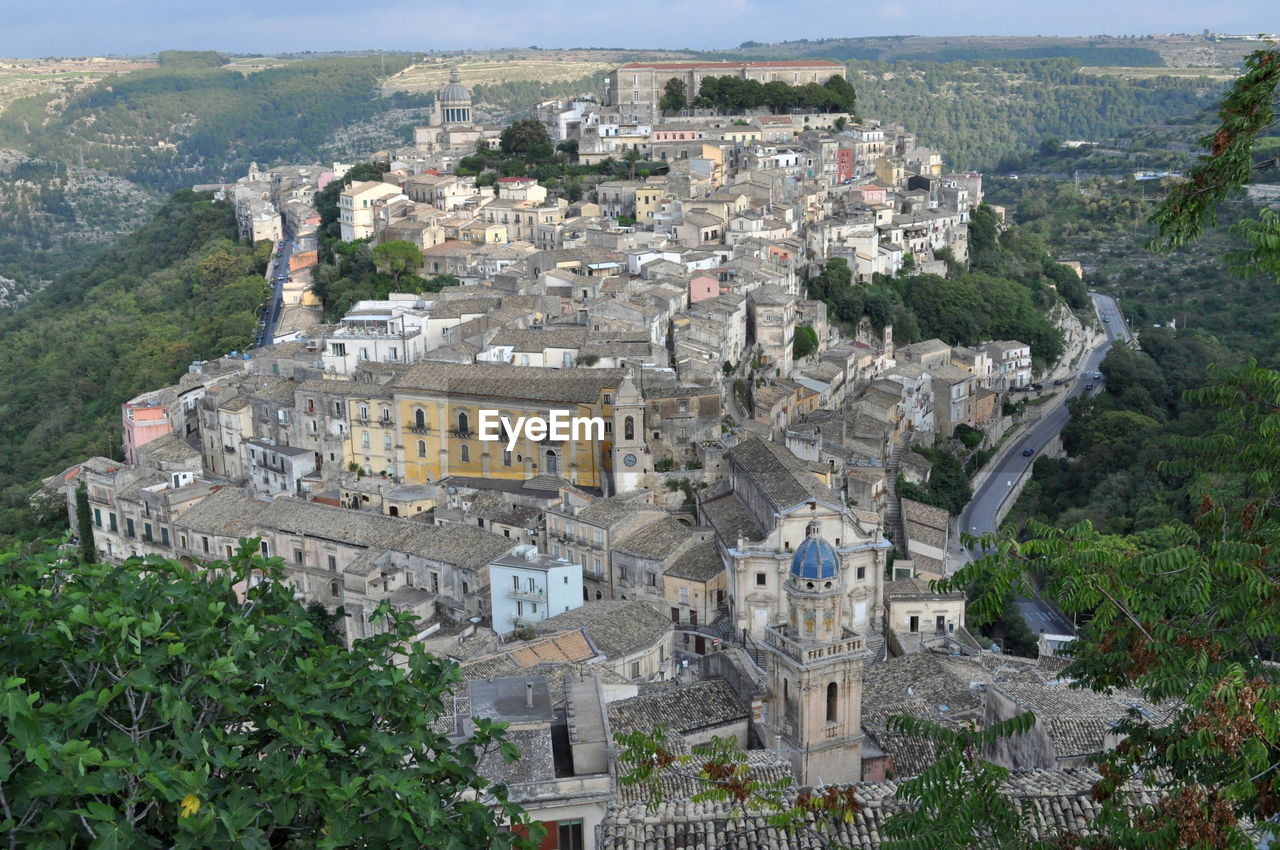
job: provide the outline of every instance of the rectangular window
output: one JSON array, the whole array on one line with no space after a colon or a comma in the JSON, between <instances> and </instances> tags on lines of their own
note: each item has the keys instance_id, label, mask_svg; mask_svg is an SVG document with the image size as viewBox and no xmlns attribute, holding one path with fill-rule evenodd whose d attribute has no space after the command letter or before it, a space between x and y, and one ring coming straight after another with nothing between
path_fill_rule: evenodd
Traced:
<instances>
[{"instance_id":1,"label":"rectangular window","mask_svg":"<svg viewBox=\"0 0 1280 850\"><path fill-rule=\"evenodd\" d=\"M640 677L640 662L631 662L631 678L635 679Z\"/></svg>"},{"instance_id":2,"label":"rectangular window","mask_svg":"<svg viewBox=\"0 0 1280 850\"><path fill-rule=\"evenodd\" d=\"M681 604L688 604L689 600L689 593L688 588L683 586L679 588L679 600Z\"/></svg>"},{"instance_id":3,"label":"rectangular window","mask_svg":"<svg viewBox=\"0 0 1280 850\"><path fill-rule=\"evenodd\" d=\"M767 574L764 572L757 572L755 579L756 586L765 586L767 583Z\"/></svg>"},{"instance_id":4,"label":"rectangular window","mask_svg":"<svg viewBox=\"0 0 1280 850\"><path fill-rule=\"evenodd\" d=\"M102 528L102 520L101 509L95 508L93 512L94 514L94 525L99 528Z\"/></svg>"},{"instance_id":5,"label":"rectangular window","mask_svg":"<svg viewBox=\"0 0 1280 850\"><path fill-rule=\"evenodd\" d=\"M861 566L857 568L856 577L859 581L865 579L866 571L865 566Z\"/></svg>"},{"instance_id":6,"label":"rectangular window","mask_svg":"<svg viewBox=\"0 0 1280 850\"><path fill-rule=\"evenodd\" d=\"M262 554L266 557L270 557L269 547L267 541L263 540L260 543L260 549Z\"/></svg>"},{"instance_id":7,"label":"rectangular window","mask_svg":"<svg viewBox=\"0 0 1280 850\"><path fill-rule=\"evenodd\" d=\"M523 603L520 601L516 601L516 616L523 616Z\"/></svg>"},{"instance_id":8,"label":"rectangular window","mask_svg":"<svg viewBox=\"0 0 1280 850\"><path fill-rule=\"evenodd\" d=\"M165 527L161 527L160 532L162 545L167 546L170 544L170 537L169 530Z\"/></svg>"},{"instance_id":9,"label":"rectangular window","mask_svg":"<svg viewBox=\"0 0 1280 850\"><path fill-rule=\"evenodd\" d=\"M206 537L201 537L203 551L206 555L210 552L210 548L209 539Z\"/></svg>"},{"instance_id":10,"label":"rectangular window","mask_svg":"<svg viewBox=\"0 0 1280 850\"><path fill-rule=\"evenodd\" d=\"M330 571L337 571L336 557L333 555L328 555L327 558L328 567Z\"/></svg>"},{"instance_id":11,"label":"rectangular window","mask_svg":"<svg viewBox=\"0 0 1280 850\"><path fill-rule=\"evenodd\" d=\"M133 518L126 518L125 522L126 526L126 536L131 538L135 537L135 526Z\"/></svg>"},{"instance_id":12,"label":"rectangular window","mask_svg":"<svg viewBox=\"0 0 1280 850\"><path fill-rule=\"evenodd\" d=\"M149 523L144 523L143 536L144 541L149 542L153 542L153 528L152 524L148 522Z\"/></svg>"},{"instance_id":13,"label":"rectangular window","mask_svg":"<svg viewBox=\"0 0 1280 850\"><path fill-rule=\"evenodd\" d=\"M115 513L111 513L108 515L109 523L109 529L112 533L118 531L117 517Z\"/></svg>"},{"instance_id":14,"label":"rectangular window","mask_svg":"<svg viewBox=\"0 0 1280 850\"><path fill-rule=\"evenodd\" d=\"M300 565L304 563L304 552L300 549L294 549L294 559L296 564Z\"/></svg>"}]
</instances>

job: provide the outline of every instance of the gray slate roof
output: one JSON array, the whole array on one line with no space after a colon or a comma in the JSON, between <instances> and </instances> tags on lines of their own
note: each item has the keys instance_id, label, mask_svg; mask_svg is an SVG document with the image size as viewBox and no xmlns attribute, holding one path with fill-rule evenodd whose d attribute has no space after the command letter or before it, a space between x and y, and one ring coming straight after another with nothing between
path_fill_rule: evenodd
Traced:
<instances>
[{"instance_id":1,"label":"gray slate roof","mask_svg":"<svg viewBox=\"0 0 1280 850\"><path fill-rule=\"evenodd\" d=\"M394 385L400 389L446 392L503 399L518 399L545 402L596 403L605 390L616 389L624 373L618 369L561 369L513 366L502 364L461 364L436 362L411 367Z\"/></svg>"},{"instance_id":2,"label":"gray slate roof","mask_svg":"<svg viewBox=\"0 0 1280 850\"><path fill-rule=\"evenodd\" d=\"M609 659L622 657L655 645L672 629L672 623L667 617L645 602L630 600L601 600L587 603L576 609L558 614L533 625L537 634L546 634L580 627L586 632L593 645Z\"/></svg>"},{"instance_id":3,"label":"gray slate roof","mask_svg":"<svg viewBox=\"0 0 1280 850\"><path fill-rule=\"evenodd\" d=\"M615 733L636 731L651 732L659 726L665 727L670 733L681 735L699 731L715 729L747 719L750 713L749 708L743 704L725 679L715 678L611 703L608 707L610 726Z\"/></svg>"},{"instance_id":4,"label":"gray slate roof","mask_svg":"<svg viewBox=\"0 0 1280 850\"><path fill-rule=\"evenodd\" d=\"M833 492L802 465L801 461L782 445L754 437L728 450L728 455L755 483L759 490L776 510L786 510L808 500L819 500L840 505L840 500Z\"/></svg>"},{"instance_id":5,"label":"gray slate roof","mask_svg":"<svg viewBox=\"0 0 1280 850\"><path fill-rule=\"evenodd\" d=\"M668 576L700 582L705 582L714 578L725 570L717 546L712 542L704 542L695 545L677 559L664 573Z\"/></svg>"}]
</instances>

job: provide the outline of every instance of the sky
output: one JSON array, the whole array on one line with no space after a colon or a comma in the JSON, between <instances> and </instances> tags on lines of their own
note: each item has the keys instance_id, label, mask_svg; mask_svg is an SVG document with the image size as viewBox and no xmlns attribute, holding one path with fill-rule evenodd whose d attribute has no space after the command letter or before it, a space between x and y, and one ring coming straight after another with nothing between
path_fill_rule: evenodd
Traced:
<instances>
[{"instance_id":1,"label":"sky","mask_svg":"<svg viewBox=\"0 0 1280 850\"><path fill-rule=\"evenodd\" d=\"M348 0L310 0L300 3L224 0L194 4L180 0L43 0L8 4L0 32L0 57L26 57L148 54L163 49L210 49L241 53L386 49L419 51L519 47L729 48L748 40L769 42L789 39L897 35L1122 35L1175 32L1255 33L1280 29L1275 0L1230 0L1211 4L1198 0L1024 0L1020 2L977 0L679 0L649 4L626 0L446 0L377 0L366 5Z\"/></svg>"}]
</instances>

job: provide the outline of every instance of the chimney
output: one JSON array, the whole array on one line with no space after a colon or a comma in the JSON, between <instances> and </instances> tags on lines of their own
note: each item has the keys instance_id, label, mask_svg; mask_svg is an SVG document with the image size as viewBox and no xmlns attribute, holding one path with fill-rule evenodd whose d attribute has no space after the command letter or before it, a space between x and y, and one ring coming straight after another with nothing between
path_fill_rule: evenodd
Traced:
<instances>
[{"instance_id":1,"label":"chimney","mask_svg":"<svg viewBox=\"0 0 1280 850\"><path fill-rule=\"evenodd\" d=\"M534 686L531 682L526 684L526 708L532 709L534 705L533 696Z\"/></svg>"}]
</instances>

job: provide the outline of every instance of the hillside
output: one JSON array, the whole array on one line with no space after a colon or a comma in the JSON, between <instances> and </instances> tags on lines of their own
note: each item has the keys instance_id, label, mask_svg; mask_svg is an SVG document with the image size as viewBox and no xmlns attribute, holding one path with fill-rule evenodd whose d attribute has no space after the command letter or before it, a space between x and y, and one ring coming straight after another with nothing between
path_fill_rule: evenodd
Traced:
<instances>
[{"instance_id":1,"label":"hillside","mask_svg":"<svg viewBox=\"0 0 1280 850\"><path fill-rule=\"evenodd\" d=\"M380 144L403 141L428 99L413 95L378 96L381 79L408 66L409 56L326 57L282 60L264 65L225 62L218 54L165 52L156 63L77 66L19 63L0 74L11 92L21 82L35 93L13 100L0 115L0 278L1 302L15 302L74 262L80 262L138 225L173 191L200 183L235 180L253 160L267 165L283 161L323 162L366 153Z\"/></svg>"},{"instance_id":2,"label":"hillside","mask_svg":"<svg viewBox=\"0 0 1280 850\"><path fill-rule=\"evenodd\" d=\"M1086 73L1076 58L1018 61L927 63L849 63L849 78L858 93L858 111L865 116L902 124L916 133L921 143L943 151L949 164L960 169L994 170L1005 156L1036 148L1046 138L1106 141L1135 127L1157 124L1201 112L1216 102L1226 84L1222 79L1172 77L1140 78Z\"/></svg>"},{"instance_id":3,"label":"hillside","mask_svg":"<svg viewBox=\"0 0 1280 850\"><path fill-rule=\"evenodd\" d=\"M728 58L784 59L805 57L882 62L910 61L915 62L994 61L1068 57L1090 65L1111 66L1224 67L1236 66L1245 55L1264 45L1257 40L1200 34L1168 34L1124 37L1103 35L1088 37L1038 36L915 36L909 35L857 38L808 39L775 43L746 42L733 49L711 52L706 55Z\"/></svg>"},{"instance_id":4,"label":"hillside","mask_svg":"<svg viewBox=\"0 0 1280 850\"><path fill-rule=\"evenodd\" d=\"M67 272L16 312L0 316L0 333L9 356L0 361L0 489L0 536L27 530L26 499L31 484L83 456L98 454L115 457L119 451L119 405L139 392L175 382L192 360L219 356L248 344L255 330L256 312L267 294L264 278L267 246L257 251L237 242L233 208L183 190L163 205L148 223L82 268Z\"/></svg>"}]
</instances>

